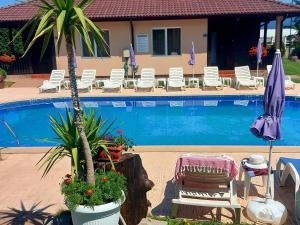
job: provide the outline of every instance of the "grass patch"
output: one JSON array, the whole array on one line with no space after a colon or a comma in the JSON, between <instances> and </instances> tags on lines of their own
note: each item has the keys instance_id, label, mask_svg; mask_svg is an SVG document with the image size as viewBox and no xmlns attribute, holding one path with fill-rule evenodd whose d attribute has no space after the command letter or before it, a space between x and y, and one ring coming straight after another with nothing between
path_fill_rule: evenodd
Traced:
<instances>
[{"instance_id":1,"label":"grass patch","mask_svg":"<svg viewBox=\"0 0 300 225\"><path fill-rule=\"evenodd\" d=\"M6 89L7 88L8 88L14 85L15 83L16 82L9 81L5 81L5 85L4 83Z\"/></svg>"},{"instance_id":2,"label":"grass patch","mask_svg":"<svg viewBox=\"0 0 300 225\"><path fill-rule=\"evenodd\" d=\"M150 218L156 220L163 221L167 222L167 225L225 225L229 224L234 225L249 225L251 224L241 223L243 224L229 223L222 223L218 221L199 221L187 219L171 219L167 217L155 216L150 216Z\"/></svg>"},{"instance_id":3,"label":"grass patch","mask_svg":"<svg viewBox=\"0 0 300 225\"><path fill-rule=\"evenodd\" d=\"M283 64L286 75L295 75L300 76L300 60L294 61L292 61L286 58L283 58Z\"/></svg>"}]
</instances>

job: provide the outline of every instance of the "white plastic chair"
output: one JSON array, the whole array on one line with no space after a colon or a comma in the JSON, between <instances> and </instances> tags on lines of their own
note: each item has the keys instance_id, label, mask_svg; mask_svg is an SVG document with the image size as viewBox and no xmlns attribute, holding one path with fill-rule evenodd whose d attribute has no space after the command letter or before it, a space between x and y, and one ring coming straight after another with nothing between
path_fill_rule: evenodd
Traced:
<instances>
[{"instance_id":1,"label":"white plastic chair","mask_svg":"<svg viewBox=\"0 0 300 225\"><path fill-rule=\"evenodd\" d=\"M299 169L300 159L288 158L280 157L277 163L277 165L276 170L279 175L280 182L280 186L285 186L287 178L290 175L294 181L295 185L295 214L296 218L300 219L300 179L299 174L300 170ZM281 172L281 170L283 166L283 170Z\"/></svg>"},{"instance_id":2,"label":"white plastic chair","mask_svg":"<svg viewBox=\"0 0 300 225\"><path fill-rule=\"evenodd\" d=\"M154 91L155 87L155 69L153 68L142 68L141 73L141 77L137 82L136 90L141 89L149 89Z\"/></svg>"},{"instance_id":3,"label":"white plastic chair","mask_svg":"<svg viewBox=\"0 0 300 225\"><path fill-rule=\"evenodd\" d=\"M169 68L169 77L167 81L167 91L171 88L179 88L181 89L185 87L185 80L183 74L183 68L181 67L172 67L174 68Z\"/></svg>"},{"instance_id":4,"label":"white plastic chair","mask_svg":"<svg viewBox=\"0 0 300 225\"><path fill-rule=\"evenodd\" d=\"M109 90L118 89L120 91L122 90L123 82L124 82L125 70L123 69L112 69L111 72L110 79L104 82L104 86L103 87L104 91Z\"/></svg>"},{"instance_id":5,"label":"white plastic chair","mask_svg":"<svg viewBox=\"0 0 300 225\"><path fill-rule=\"evenodd\" d=\"M77 80L77 86L78 90L83 90L87 89L88 91L92 91L94 82L95 82L96 76L96 70L92 69L85 69L87 70L83 70L82 75L80 80Z\"/></svg>"},{"instance_id":6,"label":"white plastic chair","mask_svg":"<svg viewBox=\"0 0 300 225\"><path fill-rule=\"evenodd\" d=\"M61 87L63 84L65 74L65 70L52 70L51 73L49 80L45 80L40 88L39 87L40 92L52 90L55 90L57 92L61 91Z\"/></svg>"},{"instance_id":7,"label":"white plastic chair","mask_svg":"<svg viewBox=\"0 0 300 225\"><path fill-rule=\"evenodd\" d=\"M218 88L223 89L223 84L219 75L218 67L204 67L203 87L204 90L206 86L209 87L215 87L217 90Z\"/></svg>"},{"instance_id":8,"label":"white plastic chair","mask_svg":"<svg viewBox=\"0 0 300 225\"><path fill-rule=\"evenodd\" d=\"M250 71L249 66L242 66L238 67L235 67L236 86L237 89L239 89L241 85L242 86L252 87L256 89L257 87L257 83L253 78L251 75Z\"/></svg>"},{"instance_id":9,"label":"white plastic chair","mask_svg":"<svg viewBox=\"0 0 300 225\"><path fill-rule=\"evenodd\" d=\"M285 76L285 89L295 89L295 83L291 80L291 76ZM267 68L268 76L271 71L272 67L272 66L273 65L267 65Z\"/></svg>"}]
</instances>

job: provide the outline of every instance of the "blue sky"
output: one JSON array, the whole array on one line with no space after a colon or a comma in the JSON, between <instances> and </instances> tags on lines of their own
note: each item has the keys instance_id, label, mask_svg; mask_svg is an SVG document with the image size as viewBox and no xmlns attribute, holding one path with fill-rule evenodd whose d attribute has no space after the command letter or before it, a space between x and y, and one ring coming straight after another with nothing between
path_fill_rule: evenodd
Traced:
<instances>
[{"instance_id":1,"label":"blue sky","mask_svg":"<svg viewBox=\"0 0 300 225\"><path fill-rule=\"evenodd\" d=\"M12 4L13 4L19 1L20 0L0 0L0 7L6 6ZM291 2L291 0L283 0L281 1L287 2Z\"/></svg>"}]
</instances>

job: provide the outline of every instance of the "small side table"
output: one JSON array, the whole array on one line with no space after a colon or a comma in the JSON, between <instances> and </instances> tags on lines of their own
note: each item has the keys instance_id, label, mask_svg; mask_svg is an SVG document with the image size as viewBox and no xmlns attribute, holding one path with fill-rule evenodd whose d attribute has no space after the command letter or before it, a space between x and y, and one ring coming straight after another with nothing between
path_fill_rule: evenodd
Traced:
<instances>
[{"instance_id":1,"label":"small side table","mask_svg":"<svg viewBox=\"0 0 300 225\"><path fill-rule=\"evenodd\" d=\"M102 79L100 80L96 80L95 83L96 88L102 88L103 87L105 82L109 80L107 79Z\"/></svg>"},{"instance_id":2,"label":"small side table","mask_svg":"<svg viewBox=\"0 0 300 225\"><path fill-rule=\"evenodd\" d=\"M188 86L190 87L194 87L199 88L199 82L200 84L199 79L200 78L191 77L193 78L188 78Z\"/></svg>"},{"instance_id":3,"label":"small side table","mask_svg":"<svg viewBox=\"0 0 300 225\"><path fill-rule=\"evenodd\" d=\"M70 88L70 80L64 80L63 85L64 85L64 89L69 90Z\"/></svg>"},{"instance_id":4,"label":"small side table","mask_svg":"<svg viewBox=\"0 0 300 225\"><path fill-rule=\"evenodd\" d=\"M265 78L263 77L254 77L254 79L256 83L257 84L262 86L263 88L264 86Z\"/></svg>"},{"instance_id":5,"label":"small side table","mask_svg":"<svg viewBox=\"0 0 300 225\"><path fill-rule=\"evenodd\" d=\"M124 88L135 88L136 86L136 79L125 79L124 82Z\"/></svg>"},{"instance_id":6,"label":"small side table","mask_svg":"<svg viewBox=\"0 0 300 225\"><path fill-rule=\"evenodd\" d=\"M232 78L230 77L224 77L220 78L222 79L223 86L229 86L229 88L232 84Z\"/></svg>"},{"instance_id":7,"label":"small side table","mask_svg":"<svg viewBox=\"0 0 300 225\"><path fill-rule=\"evenodd\" d=\"M156 87L159 88L166 88L167 79L165 78L157 78L156 81Z\"/></svg>"},{"instance_id":8,"label":"small side table","mask_svg":"<svg viewBox=\"0 0 300 225\"><path fill-rule=\"evenodd\" d=\"M247 200L249 195L250 188L251 182L251 178L257 176L252 172L254 171L249 171L245 170L241 162L239 173L239 180L241 181L243 173L245 174L244 179L244 199ZM272 172L270 176L270 182L269 191L271 195L271 198L274 199L274 173ZM263 185L264 186L266 187L267 185L267 174L263 175L258 175L262 177Z\"/></svg>"}]
</instances>

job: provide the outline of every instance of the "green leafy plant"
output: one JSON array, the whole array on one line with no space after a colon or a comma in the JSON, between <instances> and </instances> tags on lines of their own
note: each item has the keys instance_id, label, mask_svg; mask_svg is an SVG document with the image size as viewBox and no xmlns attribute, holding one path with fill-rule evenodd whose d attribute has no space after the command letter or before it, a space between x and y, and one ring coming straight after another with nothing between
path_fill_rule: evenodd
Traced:
<instances>
[{"instance_id":1,"label":"green leafy plant","mask_svg":"<svg viewBox=\"0 0 300 225\"><path fill-rule=\"evenodd\" d=\"M3 82L7 77L7 73L4 69L0 68L0 77L3 77L2 78ZM0 78L0 82L1 82L1 78Z\"/></svg>"},{"instance_id":2,"label":"green leafy plant","mask_svg":"<svg viewBox=\"0 0 300 225\"><path fill-rule=\"evenodd\" d=\"M66 110L66 120L59 112L59 119L56 119L51 116L50 115L51 127L57 137L56 136L55 140L59 141L59 145L55 147L50 149L41 159L38 163L40 166L40 168L44 167L43 177L47 175L53 166L57 162L65 157L71 157L72 166L71 171L72 177L77 176L82 179L85 178L84 175L86 171L86 164L84 156L82 142L78 131L76 127L75 120L72 113L68 110ZM108 121L102 119L102 116L96 117L95 111L90 111L87 115L84 110L82 113L84 130L87 136L87 139L91 149L93 157L96 157L98 153L98 149L100 148L107 152L108 152L106 145L107 145L107 141L103 138L110 132L111 127L113 123L108 123ZM45 141L49 141L48 139L44 139ZM113 166L111 158L109 158Z\"/></svg>"},{"instance_id":3,"label":"green leafy plant","mask_svg":"<svg viewBox=\"0 0 300 225\"><path fill-rule=\"evenodd\" d=\"M84 180L76 178L72 179L71 175L66 175L61 185L61 190L64 195L65 200L69 209L73 210L80 205L82 205L93 208L95 206L117 201L121 199L124 191L126 191L126 178L121 174L115 170L106 172L102 171L96 172L95 177L95 185L91 185Z\"/></svg>"}]
</instances>

